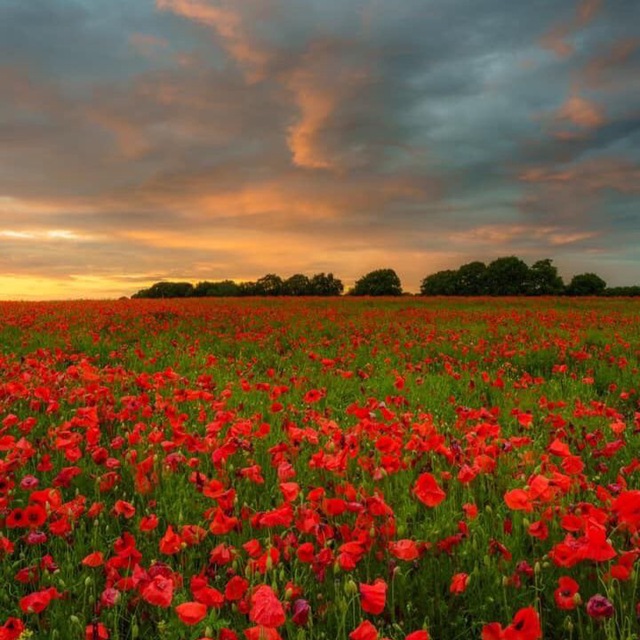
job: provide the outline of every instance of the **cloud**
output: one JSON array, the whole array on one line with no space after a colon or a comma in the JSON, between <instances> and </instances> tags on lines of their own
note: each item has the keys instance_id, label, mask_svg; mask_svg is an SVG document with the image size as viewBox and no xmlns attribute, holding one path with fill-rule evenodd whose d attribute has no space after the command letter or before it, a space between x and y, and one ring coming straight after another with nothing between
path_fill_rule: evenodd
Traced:
<instances>
[{"instance_id":1,"label":"cloud","mask_svg":"<svg viewBox=\"0 0 640 640\"><path fill-rule=\"evenodd\" d=\"M269 271L310 273L330 270L349 282L369 269L388 264L399 271L407 288L415 290L426 273L515 250L531 258L554 257L592 270L619 265L618 282L635 277L638 216L637 168L640 161L640 118L633 92L638 88L637 3L561 2L515 3L509 0L426 2L419 0L340 2L336 0L159 0L148 2L9 0L0 4L0 84L0 265L3 273L52 285L51 277L63 280L79 296L83 285L92 293L101 277L117 295L139 288L157 279L257 278ZM559 58L540 47L540 36L555 28L558 36L550 41L574 54Z\"/></svg>"},{"instance_id":2,"label":"cloud","mask_svg":"<svg viewBox=\"0 0 640 640\"><path fill-rule=\"evenodd\" d=\"M555 120L560 123L567 122L581 129L592 129L602 126L605 122L604 112L603 108L588 100L577 95L574 95L569 97L565 103L560 108L555 115Z\"/></svg>"},{"instance_id":3,"label":"cloud","mask_svg":"<svg viewBox=\"0 0 640 640\"><path fill-rule=\"evenodd\" d=\"M254 39L253 35L247 27L244 17L240 11L240 7L253 9L248 2L241 4L232 2L215 3L205 0L156 0L156 5L160 10L170 11L183 17L214 29L222 40L224 46L234 59L243 68L248 82L255 82L263 78L265 69L270 60L270 53ZM251 11L251 16L255 18L256 11Z\"/></svg>"},{"instance_id":4,"label":"cloud","mask_svg":"<svg viewBox=\"0 0 640 640\"><path fill-rule=\"evenodd\" d=\"M596 18L602 9L603 0L579 0L576 6L575 12L573 16L563 20L552 27L548 32L544 34L540 41L542 46L553 51L558 57L567 57L573 54L575 50L574 45L567 40L577 31L584 28Z\"/></svg>"}]
</instances>

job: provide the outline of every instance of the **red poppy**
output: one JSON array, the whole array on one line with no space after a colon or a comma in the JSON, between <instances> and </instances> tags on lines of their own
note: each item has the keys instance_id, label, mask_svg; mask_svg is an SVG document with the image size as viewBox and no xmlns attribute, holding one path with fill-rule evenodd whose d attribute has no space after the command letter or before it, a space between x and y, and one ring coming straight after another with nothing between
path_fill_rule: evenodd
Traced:
<instances>
[{"instance_id":1,"label":"red poppy","mask_svg":"<svg viewBox=\"0 0 640 640\"><path fill-rule=\"evenodd\" d=\"M115 502L114 511L113 509L115 515L121 515L128 519L132 518L135 515L136 511L135 507L130 503L126 501L122 500L118 500Z\"/></svg>"},{"instance_id":2,"label":"red poppy","mask_svg":"<svg viewBox=\"0 0 640 640\"><path fill-rule=\"evenodd\" d=\"M529 493L521 489L515 489L505 493L504 498L505 502L510 509L515 510L522 510L528 512L533 512L533 507Z\"/></svg>"},{"instance_id":3,"label":"red poppy","mask_svg":"<svg viewBox=\"0 0 640 640\"><path fill-rule=\"evenodd\" d=\"M85 629L85 640L108 640L110 636L109 632L106 626L100 622L88 624Z\"/></svg>"},{"instance_id":4,"label":"red poppy","mask_svg":"<svg viewBox=\"0 0 640 640\"><path fill-rule=\"evenodd\" d=\"M24 510L23 516L25 523L25 525L32 529L38 529L44 524L47 518L47 513L43 506L38 504L30 504Z\"/></svg>"},{"instance_id":5,"label":"red poppy","mask_svg":"<svg viewBox=\"0 0 640 640\"><path fill-rule=\"evenodd\" d=\"M469 575L466 573L456 573L452 578L450 586L450 593L458 595L463 593L466 589L468 585L469 581Z\"/></svg>"},{"instance_id":6,"label":"red poppy","mask_svg":"<svg viewBox=\"0 0 640 640\"><path fill-rule=\"evenodd\" d=\"M270 586L266 585L261 585L256 589L251 598L250 620L258 625L269 627L277 627L282 625L286 622L286 617L282 605Z\"/></svg>"},{"instance_id":7,"label":"red poppy","mask_svg":"<svg viewBox=\"0 0 640 640\"><path fill-rule=\"evenodd\" d=\"M404 539L389 543L389 551L397 558L406 561L413 561L419 557L419 552L417 544L413 540L407 539Z\"/></svg>"},{"instance_id":8,"label":"red poppy","mask_svg":"<svg viewBox=\"0 0 640 640\"><path fill-rule=\"evenodd\" d=\"M568 610L574 609L580 602L578 594L579 586L577 582L571 578L566 576L558 578L558 587L554 592L554 597L556 605L561 609Z\"/></svg>"},{"instance_id":9,"label":"red poppy","mask_svg":"<svg viewBox=\"0 0 640 640\"><path fill-rule=\"evenodd\" d=\"M25 625L19 618L9 617L6 621L0 628L0 640L17 640L25 629Z\"/></svg>"},{"instance_id":10,"label":"red poppy","mask_svg":"<svg viewBox=\"0 0 640 640\"><path fill-rule=\"evenodd\" d=\"M182 537L174 531L171 525L169 525L164 535L160 541L159 548L160 552L167 555L173 555L180 552L182 549Z\"/></svg>"},{"instance_id":11,"label":"red poppy","mask_svg":"<svg viewBox=\"0 0 640 640\"><path fill-rule=\"evenodd\" d=\"M226 585L224 596L229 601L236 601L241 599L246 592L249 586L248 580L239 576L233 576Z\"/></svg>"},{"instance_id":12,"label":"red poppy","mask_svg":"<svg viewBox=\"0 0 640 640\"><path fill-rule=\"evenodd\" d=\"M405 638L405 640L430 640L429 633L425 630L418 630L408 634Z\"/></svg>"},{"instance_id":13,"label":"red poppy","mask_svg":"<svg viewBox=\"0 0 640 640\"><path fill-rule=\"evenodd\" d=\"M352 631L349 635L350 640L377 640L378 636L378 632L374 625L369 621L365 619L358 627Z\"/></svg>"},{"instance_id":14,"label":"red poppy","mask_svg":"<svg viewBox=\"0 0 640 640\"><path fill-rule=\"evenodd\" d=\"M413 488L413 491L417 498L424 504L429 507L434 507L441 503L446 497L445 493L438 484L432 474L428 473L422 473L419 477Z\"/></svg>"},{"instance_id":15,"label":"red poppy","mask_svg":"<svg viewBox=\"0 0 640 640\"><path fill-rule=\"evenodd\" d=\"M40 591L32 593L20 599L19 604L21 610L25 613L40 613L47 608L52 600L61 598L62 594L58 592L56 588L50 586L50 588Z\"/></svg>"},{"instance_id":16,"label":"red poppy","mask_svg":"<svg viewBox=\"0 0 640 640\"><path fill-rule=\"evenodd\" d=\"M195 625L202 621L207 616L207 609L206 605L199 602L186 602L175 607L175 610L181 622L187 625Z\"/></svg>"},{"instance_id":17,"label":"red poppy","mask_svg":"<svg viewBox=\"0 0 640 640\"><path fill-rule=\"evenodd\" d=\"M244 634L247 640L282 640L281 636L275 628L263 626L255 626L245 630Z\"/></svg>"},{"instance_id":18,"label":"red poppy","mask_svg":"<svg viewBox=\"0 0 640 640\"><path fill-rule=\"evenodd\" d=\"M640 526L640 490L634 490L630 491L625 491L621 492L611 505L611 509L616 515L619 522L625 525L632 531L636 531Z\"/></svg>"},{"instance_id":19,"label":"red poppy","mask_svg":"<svg viewBox=\"0 0 640 640\"><path fill-rule=\"evenodd\" d=\"M201 576L194 576L191 578L190 587L195 600L209 607L220 608L224 603L225 597L219 590L209 586L206 579Z\"/></svg>"},{"instance_id":20,"label":"red poppy","mask_svg":"<svg viewBox=\"0 0 640 640\"><path fill-rule=\"evenodd\" d=\"M152 531L158 526L159 520L155 514L150 514L152 515L142 517L140 521L139 526L140 531L144 531L147 532Z\"/></svg>"},{"instance_id":21,"label":"red poppy","mask_svg":"<svg viewBox=\"0 0 640 640\"><path fill-rule=\"evenodd\" d=\"M143 599L150 604L165 608L169 607L173 598L174 584L172 580L161 575L157 575L146 585L141 594Z\"/></svg>"},{"instance_id":22,"label":"red poppy","mask_svg":"<svg viewBox=\"0 0 640 640\"><path fill-rule=\"evenodd\" d=\"M361 606L363 611L375 615L379 614L385 609L387 585L384 580L377 578L372 585L364 583L359 584Z\"/></svg>"},{"instance_id":23,"label":"red poppy","mask_svg":"<svg viewBox=\"0 0 640 640\"><path fill-rule=\"evenodd\" d=\"M103 553L99 551L87 555L82 561L82 564L89 567L96 567L100 566L104 564L104 560Z\"/></svg>"},{"instance_id":24,"label":"red poppy","mask_svg":"<svg viewBox=\"0 0 640 640\"><path fill-rule=\"evenodd\" d=\"M25 517L24 510L20 508L14 508L9 514L6 520L6 528L19 528L27 526L27 523Z\"/></svg>"},{"instance_id":25,"label":"red poppy","mask_svg":"<svg viewBox=\"0 0 640 640\"><path fill-rule=\"evenodd\" d=\"M504 640L538 640L542 638L542 632L539 617L537 611L532 607L528 607L519 610L514 616L511 624L505 629L503 634Z\"/></svg>"}]
</instances>

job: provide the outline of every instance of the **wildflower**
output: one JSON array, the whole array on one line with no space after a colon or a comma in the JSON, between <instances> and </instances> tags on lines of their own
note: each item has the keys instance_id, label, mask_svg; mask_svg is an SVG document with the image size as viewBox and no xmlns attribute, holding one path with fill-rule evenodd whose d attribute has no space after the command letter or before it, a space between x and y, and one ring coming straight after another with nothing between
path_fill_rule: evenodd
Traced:
<instances>
[{"instance_id":1,"label":"wildflower","mask_svg":"<svg viewBox=\"0 0 640 640\"><path fill-rule=\"evenodd\" d=\"M586 610L587 614L594 619L599 620L613 617L615 612L613 604L605 597L597 593L596 595L592 596L587 603Z\"/></svg>"}]
</instances>

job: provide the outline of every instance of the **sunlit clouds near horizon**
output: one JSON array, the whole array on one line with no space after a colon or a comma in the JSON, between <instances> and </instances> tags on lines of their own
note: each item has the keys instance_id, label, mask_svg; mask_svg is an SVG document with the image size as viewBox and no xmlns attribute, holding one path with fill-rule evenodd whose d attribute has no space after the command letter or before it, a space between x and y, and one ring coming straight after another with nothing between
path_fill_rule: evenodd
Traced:
<instances>
[{"instance_id":1,"label":"sunlit clouds near horizon","mask_svg":"<svg viewBox=\"0 0 640 640\"><path fill-rule=\"evenodd\" d=\"M566 280L578 272L595 271L611 285L640 284L640 3L634 0L533 0L527 3L504 0L136 0L2 0L0 8L0 299L95 298L126 296L159 280L254 280L269 272L285 276L331 271L348 285L370 269L394 267L408 291L417 291L425 275L473 261L514 254L529 262L551 257Z\"/></svg>"}]
</instances>

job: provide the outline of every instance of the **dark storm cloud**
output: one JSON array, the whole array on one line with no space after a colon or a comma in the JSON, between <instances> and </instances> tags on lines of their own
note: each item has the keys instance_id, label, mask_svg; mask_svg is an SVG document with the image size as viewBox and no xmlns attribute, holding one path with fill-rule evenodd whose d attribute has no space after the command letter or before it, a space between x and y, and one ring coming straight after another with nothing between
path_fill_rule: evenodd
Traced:
<instances>
[{"instance_id":1,"label":"dark storm cloud","mask_svg":"<svg viewBox=\"0 0 640 640\"><path fill-rule=\"evenodd\" d=\"M638 258L633 259L638 221L639 118L640 4L631 1L603 2L596 0L514 2L505 0L401 0L397 1L275 0L8 0L0 5L0 237L3 273L33 277L46 272L59 279L84 268L89 277L108 280L110 292L132 277L253 278L278 267L282 273L328 269L349 280L383 263L395 266L410 289L432 270L515 252L528 258L554 257L567 276L576 268L607 269L611 282L638 281Z\"/></svg>"}]
</instances>

